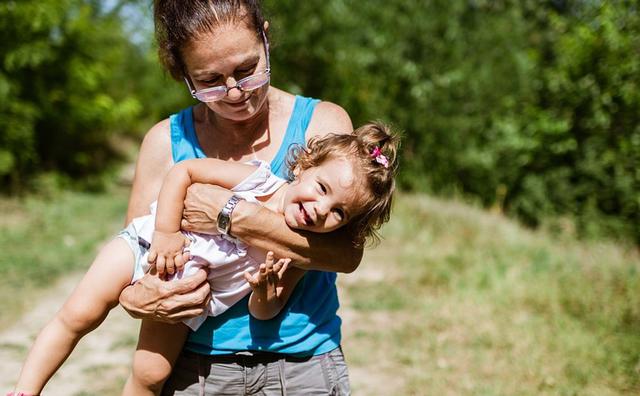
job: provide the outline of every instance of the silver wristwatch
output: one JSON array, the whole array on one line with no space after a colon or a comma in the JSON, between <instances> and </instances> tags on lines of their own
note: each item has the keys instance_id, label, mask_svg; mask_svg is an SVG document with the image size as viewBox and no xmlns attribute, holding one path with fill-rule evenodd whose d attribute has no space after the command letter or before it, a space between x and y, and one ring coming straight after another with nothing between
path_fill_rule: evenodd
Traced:
<instances>
[{"instance_id":1,"label":"silver wristwatch","mask_svg":"<svg viewBox=\"0 0 640 396\"><path fill-rule=\"evenodd\" d=\"M221 234L228 235L231 225L231 217L232 213L236 206L243 198L236 195L233 195L227 202L219 213L217 217L217 229Z\"/></svg>"}]
</instances>

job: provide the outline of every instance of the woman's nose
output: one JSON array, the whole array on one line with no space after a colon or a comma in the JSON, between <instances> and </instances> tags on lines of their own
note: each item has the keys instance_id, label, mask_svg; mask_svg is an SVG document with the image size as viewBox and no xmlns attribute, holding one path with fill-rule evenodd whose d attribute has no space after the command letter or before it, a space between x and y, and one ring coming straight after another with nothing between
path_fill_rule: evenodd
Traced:
<instances>
[{"instance_id":1,"label":"woman's nose","mask_svg":"<svg viewBox=\"0 0 640 396\"><path fill-rule=\"evenodd\" d=\"M237 86L237 82L234 77L229 77L226 82L227 90L227 95L231 101L239 100L242 95L242 93L241 89Z\"/></svg>"}]
</instances>

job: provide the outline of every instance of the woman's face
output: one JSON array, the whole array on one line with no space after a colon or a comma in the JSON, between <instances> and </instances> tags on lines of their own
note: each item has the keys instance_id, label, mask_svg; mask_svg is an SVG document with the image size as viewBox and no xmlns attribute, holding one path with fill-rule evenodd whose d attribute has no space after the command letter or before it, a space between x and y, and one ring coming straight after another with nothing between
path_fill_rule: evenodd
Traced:
<instances>
[{"instance_id":1,"label":"woman's face","mask_svg":"<svg viewBox=\"0 0 640 396\"><path fill-rule=\"evenodd\" d=\"M212 32L208 32L190 41L182 50L182 58L190 78L196 90L217 86L234 87L238 81L255 73L263 72L267 67L266 53L261 36L242 24L226 24L218 27ZM252 91L244 92L237 88L230 89L225 97L215 102L205 103L209 108L223 118L238 121L243 121L252 118L265 104L269 83Z\"/></svg>"}]
</instances>

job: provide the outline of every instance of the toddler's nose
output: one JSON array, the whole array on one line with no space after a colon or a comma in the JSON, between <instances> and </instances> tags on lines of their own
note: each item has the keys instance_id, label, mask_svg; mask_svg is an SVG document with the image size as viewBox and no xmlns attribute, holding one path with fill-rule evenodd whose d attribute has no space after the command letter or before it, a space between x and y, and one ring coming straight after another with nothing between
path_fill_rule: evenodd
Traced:
<instances>
[{"instance_id":1,"label":"toddler's nose","mask_svg":"<svg viewBox=\"0 0 640 396\"><path fill-rule=\"evenodd\" d=\"M316 207L316 213L319 218L325 218L328 214L330 210L330 205L324 202L320 202Z\"/></svg>"}]
</instances>

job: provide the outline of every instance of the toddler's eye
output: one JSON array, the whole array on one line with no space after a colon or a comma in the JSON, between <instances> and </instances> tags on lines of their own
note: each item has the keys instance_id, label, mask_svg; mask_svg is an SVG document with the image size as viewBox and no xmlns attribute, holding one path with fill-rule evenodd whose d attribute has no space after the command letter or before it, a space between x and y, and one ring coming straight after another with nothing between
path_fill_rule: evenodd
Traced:
<instances>
[{"instance_id":1,"label":"toddler's eye","mask_svg":"<svg viewBox=\"0 0 640 396\"><path fill-rule=\"evenodd\" d=\"M320 189L323 194L327 192L326 187L325 188L324 184L320 183L318 183Z\"/></svg>"}]
</instances>

